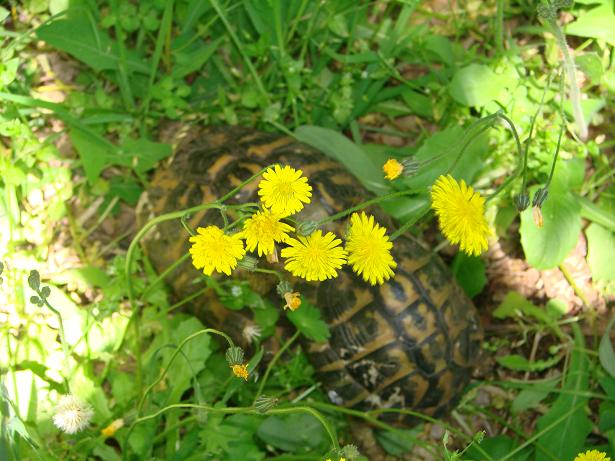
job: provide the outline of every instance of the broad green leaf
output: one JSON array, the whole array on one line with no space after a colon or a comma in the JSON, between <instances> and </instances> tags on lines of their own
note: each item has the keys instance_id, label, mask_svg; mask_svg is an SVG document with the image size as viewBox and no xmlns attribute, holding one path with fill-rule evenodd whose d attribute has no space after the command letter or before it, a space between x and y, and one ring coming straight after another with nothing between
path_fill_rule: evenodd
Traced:
<instances>
[{"instance_id":1,"label":"broad green leaf","mask_svg":"<svg viewBox=\"0 0 615 461\"><path fill-rule=\"evenodd\" d=\"M612 232L615 232L615 215L610 208L609 203L600 203L596 204L583 197L577 196L577 200L581 206L581 216L606 228Z\"/></svg>"},{"instance_id":2,"label":"broad green leaf","mask_svg":"<svg viewBox=\"0 0 615 461\"><path fill-rule=\"evenodd\" d=\"M462 459L477 460L485 460L484 450L491 458L493 460L498 460L503 458L521 444L517 441L507 436L499 435L501 436L487 437L478 445L475 443L471 446L468 449ZM526 461L531 455L533 447L529 446L509 458L510 461ZM477 446L480 446L481 451Z\"/></svg>"},{"instance_id":3,"label":"broad green leaf","mask_svg":"<svg viewBox=\"0 0 615 461\"><path fill-rule=\"evenodd\" d=\"M552 191L542 206L543 228L537 227L533 215L534 209L530 207L521 213L521 225L520 229L521 241L527 261L534 267L540 270L550 269L562 263L565 258L576 246L581 228L580 204L571 193Z\"/></svg>"},{"instance_id":4,"label":"broad green leaf","mask_svg":"<svg viewBox=\"0 0 615 461\"><path fill-rule=\"evenodd\" d=\"M195 46L180 52L174 52L174 55L176 62L172 70L172 76L176 79L182 78L189 74L202 68L202 67L219 47L220 42L226 37L220 37L217 39L210 43L206 44L202 42L196 43Z\"/></svg>"},{"instance_id":5,"label":"broad green leaf","mask_svg":"<svg viewBox=\"0 0 615 461\"><path fill-rule=\"evenodd\" d=\"M412 429L401 429L395 432L387 431L377 431L375 434L377 440L387 453L394 456L399 456L410 452L414 446L415 441L423 429L422 424Z\"/></svg>"},{"instance_id":6,"label":"broad green leaf","mask_svg":"<svg viewBox=\"0 0 615 461\"><path fill-rule=\"evenodd\" d=\"M604 72L601 60L596 53L587 53L577 57L575 60L577 65L589 79L590 79L592 83L596 84L600 83L600 80Z\"/></svg>"},{"instance_id":7,"label":"broad green leaf","mask_svg":"<svg viewBox=\"0 0 615 461\"><path fill-rule=\"evenodd\" d=\"M545 389L538 389L530 388L522 390L513 401L511 405L511 412L514 414L518 414L528 409L536 407L541 401L545 399L556 385L556 381L547 381L541 384L541 388L547 388Z\"/></svg>"},{"instance_id":8,"label":"broad green leaf","mask_svg":"<svg viewBox=\"0 0 615 461\"><path fill-rule=\"evenodd\" d=\"M488 66L479 64L470 64L469 66L459 69L454 75L449 87L449 91L452 97L460 104L472 107L481 107L494 100L497 100L506 94L505 87L508 83L508 78L502 75L497 74L491 70Z\"/></svg>"},{"instance_id":9,"label":"broad green leaf","mask_svg":"<svg viewBox=\"0 0 615 461\"><path fill-rule=\"evenodd\" d=\"M466 255L464 252L459 252L455 257L451 266L451 268L456 279L469 297L472 298L481 292L488 281L485 274L485 264L480 257Z\"/></svg>"},{"instance_id":10,"label":"broad green leaf","mask_svg":"<svg viewBox=\"0 0 615 461\"><path fill-rule=\"evenodd\" d=\"M586 230L588 245L587 261L591 271L592 279L596 281L601 280L608 281L615 280L615 264L612 263L615 261L615 234L596 223L592 223Z\"/></svg>"},{"instance_id":11,"label":"broad green leaf","mask_svg":"<svg viewBox=\"0 0 615 461\"><path fill-rule=\"evenodd\" d=\"M302 303L299 309L286 313L289 319L301 333L309 339L317 342L324 341L331 335L327 325L321 318L320 310L309 303L302 296Z\"/></svg>"},{"instance_id":12,"label":"broad green leaf","mask_svg":"<svg viewBox=\"0 0 615 461\"><path fill-rule=\"evenodd\" d=\"M585 350L585 341L578 324L572 324L574 335L574 346L572 350L570 364L562 388L564 392L560 393L547 413L540 417L537 422L536 432L539 436L536 442L554 455L555 459L566 460L572 460L582 450L586 438L592 428L592 424L587 415L585 408L589 399L584 395L589 389L589 363ZM554 459L537 449L535 461L545 461Z\"/></svg>"},{"instance_id":13,"label":"broad green leaf","mask_svg":"<svg viewBox=\"0 0 615 461\"><path fill-rule=\"evenodd\" d=\"M561 356L552 357L547 360L542 360L530 361L526 358L520 355L514 354L496 357L496 361L501 365L507 368L517 371L529 371L531 372L542 371L555 365L561 360Z\"/></svg>"},{"instance_id":14,"label":"broad green leaf","mask_svg":"<svg viewBox=\"0 0 615 461\"><path fill-rule=\"evenodd\" d=\"M280 449L291 452L307 452L324 445L327 439L323 428L319 421L314 417L310 415L301 413L297 413L286 416L271 416L264 420L258 429L256 433L261 440L268 444Z\"/></svg>"},{"instance_id":15,"label":"broad green leaf","mask_svg":"<svg viewBox=\"0 0 615 461\"><path fill-rule=\"evenodd\" d=\"M77 128L70 129L70 137L72 142L80 157L85 173L87 179L90 184L94 184L98 178L102 170L115 163L116 154L107 144L102 142L97 138L82 130Z\"/></svg>"},{"instance_id":16,"label":"broad green leaf","mask_svg":"<svg viewBox=\"0 0 615 461\"><path fill-rule=\"evenodd\" d=\"M118 160L124 165L133 167L137 172L145 172L155 166L158 161L167 157L172 153L172 147L168 144L150 141L144 138L140 138L135 140L127 140L122 144L122 148L120 153L123 158Z\"/></svg>"},{"instance_id":17,"label":"broad green leaf","mask_svg":"<svg viewBox=\"0 0 615 461\"><path fill-rule=\"evenodd\" d=\"M454 126L440 131L426 139L417 151L413 158L423 165L415 175L400 180L407 187L411 189L424 190L433 184L437 177L447 172L457 160L465 132L461 126ZM475 175L481 167L483 157L488 149L488 139L484 136L477 136L467 148L450 174L457 179L464 179L467 183L471 183ZM436 161L432 160L437 157Z\"/></svg>"},{"instance_id":18,"label":"broad green leaf","mask_svg":"<svg viewBox=\"0 0 615 461\"><path fill-rule=\"evenodd\" d=\"M599 349L599 354L600 362L604 368L611 376L611 377L615 377L615 353L612 342L610 336L611 330L615 321L615 317L610 320L602 337L600 342Z\"/></svg>"},{"instance_id":19,"label":"broad green leaf","mask_svg":"<svg viewBox=\"0 0 615 461\"><path fill-rule=\"evenodd\" d=\"M106 31L99 29L96 25L96 21L87 8L80 7L69 10L66 17L44 24L35 30L37 37L54 47L69 54L88 65L97 71L108 70L118 70L120 62L120 58L117 43L109 37ZM147 74L150 69L135 52L128 50L125 61L125 65L128 72L139 72Z\"/></svg>"},{"instance_id":20,"label":"broad green leaf","mask_svg":"<svg viewBox=\"0 0 615 461\"><path fill-rule=\"evenodd\" d=\"M615 403L609 401L605 401L600 404L599 411L599 430L603 433L615 429Z\"/></svg>"},{"instance_id":21,"label":"broad green leaf","mask_svg":"<svg viewBox=\"0 0 615 461\"><path fill-rule=\"evenodd\" d=\"M565 30L567 34L604 40L610 44L615 46L615 14L613 11L613 1L609 0L603 4L586 12L581 13L577 20L567 25Z\"/></svg>"},{"instance_id":22,"label":"broad green leaf","mask_svg":"<svg viewBox=\"0 0 615 461\"><path fill-rule=\"evenodd\" d=\"M382 171L382 165L378 165L374 163L372 158L368 155L362 147L357 145L338 132L330 129L314 126L300 126L295 131L295 137L300 141L308 144L341 163L368 189L377 194L382 194L389 191L389 186L384 178Z\"/></svg>"},{"instance_id":23,"label":"broad green leaf","mask_svg":"<svg viewBox=\"0 0 615 461\"><path fill-rule=\"evenodd\" d=\"M113 176L110 181L109 193L111 196L118 197L131 206L135 206L137 203L144 188L133 178L128 176Z\"/></svg>"}]
</instances>

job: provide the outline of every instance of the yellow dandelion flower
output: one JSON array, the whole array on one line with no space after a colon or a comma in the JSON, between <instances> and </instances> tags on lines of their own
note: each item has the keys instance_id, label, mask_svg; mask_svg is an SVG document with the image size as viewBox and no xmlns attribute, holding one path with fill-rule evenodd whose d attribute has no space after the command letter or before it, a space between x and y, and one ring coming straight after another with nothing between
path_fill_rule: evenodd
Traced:
<instances>
[{"instance_id":1,"label":"yellow dandelion flower","mask_svg":"<svg viewBox=\"0 0 615 461\"><path fill-rule=\"evenodd\" d=\"M302 176L302 170L296 170L287 165L282 168L278 165L274 165L276 167L267 169L263 174L263 180L260 181L258 193L266 207L271 209L271 211L283 217L288 216L302 210L305 204L310 203L311 192L312 188L308 183L307 178Z\"/></svg>"},{"instance_id":2,"label":"yellow dandelion flower","mask_svg":"<svg viewBox=\"0 0 615 461\"><path fill-rule=\"evenodd\" d=\"M357 274L372 285L381 284L395 275L393 271L397 266L390 252L393 245L386 234L386 229L374 221L374 217L361 212L361 214L355 213L351 216L351 222L345 249L348 253L348 263Z\"/></svg>"},{"instance_id":3,"label":"yellow dandelion flower","mask_svg":"<svg viewBox=\"0 0 615 461\"><path fill-rule=\"evenodd\" d=\"M579 453L575 458L574 461L611 461L609 457L607 457L606 453L595 450L589 450L583 453Z\"/></svg>"},{"instance_id":4,"label":"yellow dandelion flower","mask_svg":"<svg viewBox=\"0 0 615 461\"><path fill-rule=\"evenodd\" d=\"M287 259L284 267L295 276L301 277L308 281L321 281L332 278L337 277L337 270L346 262L347 252L339 245L343 242L330 232L324 235L321 230L317 230L307 237L298 236L298 239L289 238L287 242L290 246L281 250L281 256Z\"/></svg>"},{"instance_id":5,"label":"yellow dandelion flower","mask_svg":"<svg viewBox=\"0 0 615 461\"><path fill-rule=\"evenodd\" d=\"M288 292L283 295L283 296L286 302L286 305L284 305L284 309L288 308L292 311L294 311L300 307L301 305L300 293L296 292Z\"/></svg>"},{"instance_id":6,"label":"yellow dandelion flower","mask_svg":"<svg viewBox=\"0 0 615 461\"><path fill-rule=\"evenodd\" d=\"M491 233L484 215L485 207L485 199L462 180L458 182L450 175L444 176L440 175L433 185L431 191L432 207L438 216L440 227L445 237L453 244L459 244L462 251L469 255L479 255L488 248L487 238Z\"/></svg>"},{"instance_id":7,"label":"yellow dandelion flower","mask_svg":"<svg viewBox=\"0 0 615 461\"><path fill-rule=\"evenodd\" d=\"M258 211L244 222L243 231L240 236L246 240L246 250L253 251L257 248L259 256L266 255L270 255L274 253L274 242L284 242L288 237L287 233L295 231L293 227L280 221L280 216L267 209L262 211Z\"/></svg>"},{"instance_id":8,"label":"yellow dandelion flower","mask_svg":"<svg viewBox=\"0 0 615 461\"><path fill-rule=\"evenodd\" d=\"M402 163L395 159L388 159L383 166L383 171L385 174L385 179L392 180L396 179L398 177L402 174L404 167Z\"/></svg>"},{"instance_id":9,"label":"yellow dandelion flower","mask_svg":"<svg viewBox=\"0 0 615 461\"><path fill-rule=\"evenodd\" d=\"M236 364L231 366L231 368L235 376L242 378L247 381L248 379L249 373L247 368L247 364Z\"/></svg>"},{"instance_id":10,"label":"yellow dandelion flower","mask_svg":"<svg viewBox=\"0 0 615 461\"><path fill-rule=\"evenodd\" d=\"M209 276L215 271L224 273L229 276L232 270L236 268L238 260L244 256L245 252L243 243L238 234L232 235L226 235L223 230L215 226L209 226L205 228L199 227L196 235L189 238L192 245L189 251L192 256L193 265L198 269L203 269L203 273Z\"/></svg>"}]
</instances>

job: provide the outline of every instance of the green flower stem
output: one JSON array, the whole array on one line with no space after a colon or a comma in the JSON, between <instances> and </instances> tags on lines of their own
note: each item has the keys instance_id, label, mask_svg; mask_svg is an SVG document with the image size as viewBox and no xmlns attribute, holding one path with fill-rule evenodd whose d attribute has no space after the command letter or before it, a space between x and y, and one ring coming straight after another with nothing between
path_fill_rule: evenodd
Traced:
<instances>
[{"instance_id":1,"label":"green flower stem","mask_svg":"<svg viewBox=\"0 0 615 461\"><path fill-rule=\"evenodd\" d=\"M492 126L492 123L501 115L501 110L473 122L467 129L461 140L463 144L454 161L448 169L446 174L450 173L458 164L466 150L476 138ZM446 154L442 154L441 158ZM476 132L477 128L480 130Z\"/></svg>"},{"instance_id":2,"label":"green flower stem","mask_svg":"<svg viewBox=\"0 0 615 461\"><path fill-rule=\"evenodd\" d=\"M149 393L166 375L175 358L179 355L184 345L193 339L203 334L217 334L225 338L229 345L229 347L234 347L234 344L230 337L221 331L212 328L208 328L196 332L185 338L177 347L171 356L169 361L157 379L151 384L147 388L141 397L137 407L137 415L140 414L146 398Z\"/></svg>"},{"instance_id":3,"label":"green flower stem","mask_svg":"<svg viewBox=\"0 0 615 461\"><path fill-rule=\"evenodd\" d=\"M45 297L42 296L40 290L36 290L39 297L50 310L57 316L58 320L59 327L60 337L64 358L64 371L62 374L63 379L66 390L66 394L70 394L70 388L68 379L66 376L69 372L69 359L70 355L67 342L61 313L50 304Z\"/></svg>"},{"instance_id":4,"label":"green flower stem","mask_svg":"<svg viewBox=\"0 0 615 461\"><path fill-rule=\"evenodd\" d=\"M258 267L253 270L255 272L267 274L271 275L275 275L280 281L284 280L284 278L282 274L278 271L269 269L261 268Z\"/></svg>"},{"instance_id":5,"label":"green flower stem","mask_svg":"<svg viewBox=\"0 0 615 461\"><path fill-rule=\"evenodd\" d=\"M576 82L576 69L574 60L569 51L567 42L565 36L554 15L547 20L554 33L559 47L562 53L564 60L564 68L569 82L570 90L570 100L574 117L577 127L579 138L583 141L588 137L588 129L581 106L580 96L580 92Z\"/></svg>"},{"instance_id":6,"label":"green flower stem","mask_svg":"<svg viewBox=\"0 0 615 461\"><path fill-rule=\"evenodd\" d=\"M401 429L386 423L370 415L369 412L365 412L330 404L323 402L312 402L311 405L315 407L320 408L325 411L328 410L356 417L368 422L372 426L398 434L404 437L408 436ZM435 448L430 444L419 439L415 439L414 442L429 450L435 455ZM470 440L472 438L454 428L450 432L455 433L465 439ZM447 426L441 421L437 421L437 424ZM422 417L426 415L419 415Z\"/></svg>"},{"instance_id":7,"label":"green flower stem","mask_svg":"<svg viewBox=\"0 0 615 461\"><path fill-rule=\"evenodd\" d=\"M287 340L283 345L276 353L268 365L264 375L261 381L258 389L255 395L254 403L258 397L262 395L263 390L273 367L277 362L282 355L294 342L298 337L301 331L297 330L292 337Z\"/></svg>"},{"instance_id":8,"label":"green flower stem","mask_svg":"<svg viewBox=\"0 0 615 461\"><path fill-rule=\"evenodd\" d=\"M421 219L427 214L430 209L429 204L425 204L419 212L414 218L410 219L401 226L393 233L392 233L390 237L390 241L393 241L400 236L405 232L413 225Z\"/></svg>"},{"instance_id":9,"label":"green flower stem","mask_svg":"<svg viewBox=\"0 0 615 461\"><path fill-rule=\"evenodd\" d=\"M334 450L339 450L340 446L333 427L319 411L309 406L300 406L281 408L274 408L262 413L252 406L248 407L215 407L207 405L183 403L179 403L166 406L151 414L137 418L132 424L127 432L124 444L123 459L128 459L128 440L133 430L136 425L156 418L161 415L173 409L189 409L202 410L208 412L220 414L244 414L267 415L280 415L296 413L306 413L316 418L321 424L327 433L331 441L331 444ZM190 421L187 417L183 422Z\"/></svg>"},{"instance_id":10,"label":"green flower stem","mask_svg":"<svg viewBox=\"0 0 615 461\"><path fill-rule=\"evenodd\" d=\"M156 278L156 279L145 288L138 301L142 301L150 294L151 290L176 269L190 257L190 253L186 253L168 267L160 274Z\"/></svg>"},{"instance_id":11,"label":"green flower stem","mask_svg":"<svg viewBox=\"0 0 615 461\"><path fill-rule=\"evenodd\" d=\"M553 160L549 176L545 185L545 188L548 188L551 182L554 172L559 153L562 139L565 128L562 124L558 138L556 149Z\"/></svg>"},{"instance_id":12,"label":"green flower stem","mask_svg":"<svg viewBox=\"0 0 615 461\"><path fill-rule=\"evenodd\" d=\"M184 215L198 212L207 209L216 208L220 209L225 201L234 196L238 191L257 178L269 168L274 165L269 165L243 182L221 198L215 202L203 204L183 210L167 213L159 216L147 222L139 231L130 244L126 256L125 272L129 301L133 311L126 328L127 330L131 322L134 323L136 347L135 353L136 365L136 382L139 395L143 396L143 385L141 365L142 365L141 350L140 325L140 305L135 303L135 295L131 272L137 247L142 238L154 227L160 223L176 219L181 219Z\"/></svg>"},{"instance_id":13,"label":"green flower stem","mask_svg":"<svg viewBox=\"0 0 615 461\"><path fill-rule=\"evenodd\" d=\"M525 442L514 449L504 456L500 461L505 461L512 458L513 456L533 443L541 437L546 433L553 429L559 424L563 422L578 410L585 406L587 404L585 402L581 402L570 409L563 415L554 421L546 427L540 431L536 432L532 437L528 438Z\"/></svg>"},{"instance_id":14,"label":"green flower stem","mask_svg":"<svg viewBox=\"0 0 615 461\"><path fill-rule=\"evenodd\" d=\"M387 194L371 199L360 204L333 215L327 217L321 220L317 223L317 227L344 217L385 200L406 195L413 195L419 193L423 191L412 190L408 189L410 190L399 191Z\"/></svg>"}]
</instances>

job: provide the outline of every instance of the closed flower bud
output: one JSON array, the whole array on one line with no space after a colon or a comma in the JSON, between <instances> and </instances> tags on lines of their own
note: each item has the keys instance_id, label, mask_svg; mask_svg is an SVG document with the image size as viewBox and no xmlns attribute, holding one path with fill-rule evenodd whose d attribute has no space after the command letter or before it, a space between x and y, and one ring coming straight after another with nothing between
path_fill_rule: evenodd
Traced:
<instances>
[{"instance_id":1,"label":"closed flower bud","mask_svg":"<svg viewBox=\"0 0 615 461\"><path fill-rule=\"evenodd\" d=\"M265 413L276 406L278 402L278 399L274 397L270 397L265 395L261 395L255 400L254 405L258 412Z\"/></svg>"},{"instance_id":2,"label":"closed flower bud","mask_svg":"<svg viewBox=\"0 0 615 461\"><path fill-rule=\"evenodd\" d=\"M544 223L543 221L543 217L541 209L539 206L534 206L533 209L533 217L535 224L538 228L542 228Z\"/></svg>"},{"instance_id":3,"label":"closed flower bud","mask_svg":"<svg viewBox=\"0 0 615 461\"><path fill-rule=\"evenodd\" d=\"M304 236L308 236L312 234L314 231L318 229L318 222L314 221L306 221L298 224L296 230L298 235Z\"/></svg>"},{"instance_id":4,"label":"closed flower bud","mask_svg":"<svg viewBox=\"0 0 615 461\"><path fill-rule=\"evenodd\" d=\"M280 281L276 288L276 292L284 299L284 295L288 292L292 292L292 288L291 284L287 281L285 280L281 280L283 281Z\"/></svg>"},{"instance_id":5,"label":"closed flower bud","mask_svg":"<svg viewBox=\"0 0 615 461\"><path fill-rule=\"evenodd\" d=\"M524 192L514 197L514 201L515 205L518 211L521 212L528 208L530 204L530 200L529 196L527 192Z\"/></svg>"},{"instance_id":6,"label":"closed flower bud","mask_svg":"<svg viewBox=\"0 0 615 461\"><path fill-rule=\"evenodd\" d=\"M258 259L251 256L246 255L237 263L238 267L247 271L253 271L257 268L258 264Z\"/></svg>"},{"instance_id":7,"label":"closed flower bud","mask_svg":"<svg viewBox=\"0 0 615 461\"><path fill-rule=\"evenodd\" d=\"M532 202L532 206L541 208L545 200L547 199L548 195L548 190L545 186L545 188L539 188L535 193Z\"/></svg>"},{"instance_id":8,"label":"closed flower bud","mask_svg":"<svg viewBox=\"0 0 615 461\"><path fill-rule=\"evenodd\" d=\"M545 4L541 4L537 6L537 12L539 17L543 20L548 21L552 21L556 19L556 10L550 5Z\"/></svg>"},{"instance_id":9,"label":"closed flower bud","mask_svg":"<svg viewBox=\"0 0 615 461\"><path fill-rule=\"evenodd\" d=\"M242 348L234 346L228 348L226 352L226 359L231 367L235 365L242 364L244 359L244 352Z\"/></svg>"}]
</instances>

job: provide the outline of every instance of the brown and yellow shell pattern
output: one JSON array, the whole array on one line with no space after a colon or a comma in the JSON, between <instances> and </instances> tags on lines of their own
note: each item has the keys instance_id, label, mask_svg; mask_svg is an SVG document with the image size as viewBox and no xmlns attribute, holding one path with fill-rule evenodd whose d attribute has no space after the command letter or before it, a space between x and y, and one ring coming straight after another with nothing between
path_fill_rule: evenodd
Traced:
<instances>
[{"instance_id":1,"label":"brown and yellow shell pattern","mask_svg":"<svg viewBox=\"0 0 615 461\"><path fill-rule=\"evenodd\" d=\"M396 240L392 253L398 264L394 278L381 286L370 286L346 268L337 279L317 284L304 284L299 287L322 312L330 327L331 336L327 342L306 344L307 354L316 368L331 401L337 404L364 410L380 408L400 408L418 411L433 416L440 416L455 404L470 379L473 367L478 358L482 336L477 312L438 256L410 238L403 236ZM268 164L281 163L303 170L313 188L312 202L302 213L302 219L317 219L346 209L368 199L371 195L341 165L313 149L290 138L237 127L192 130L180 143L169 165L157 170L140 205L139 217L142 223L153 216L215 200ZM176 220L162 224L145 242L145 249L156 270L163 271L188 251L187 233ZM184 296L200 288L194 281L200 275L187 262L175 270L171 276L173 288ZM207 210L190 217L187 222L193 227L220 222L218 211ZM256 192L258 181L255 181L230 200L228 204L258 201ZM382 416L389 421L412 422L413 418L395 413L386 413ZM394 226L376 207L369 210L390 229ZM343 234L345 223L335 223L328 229Z\"/></svg>"}]
</instances>

